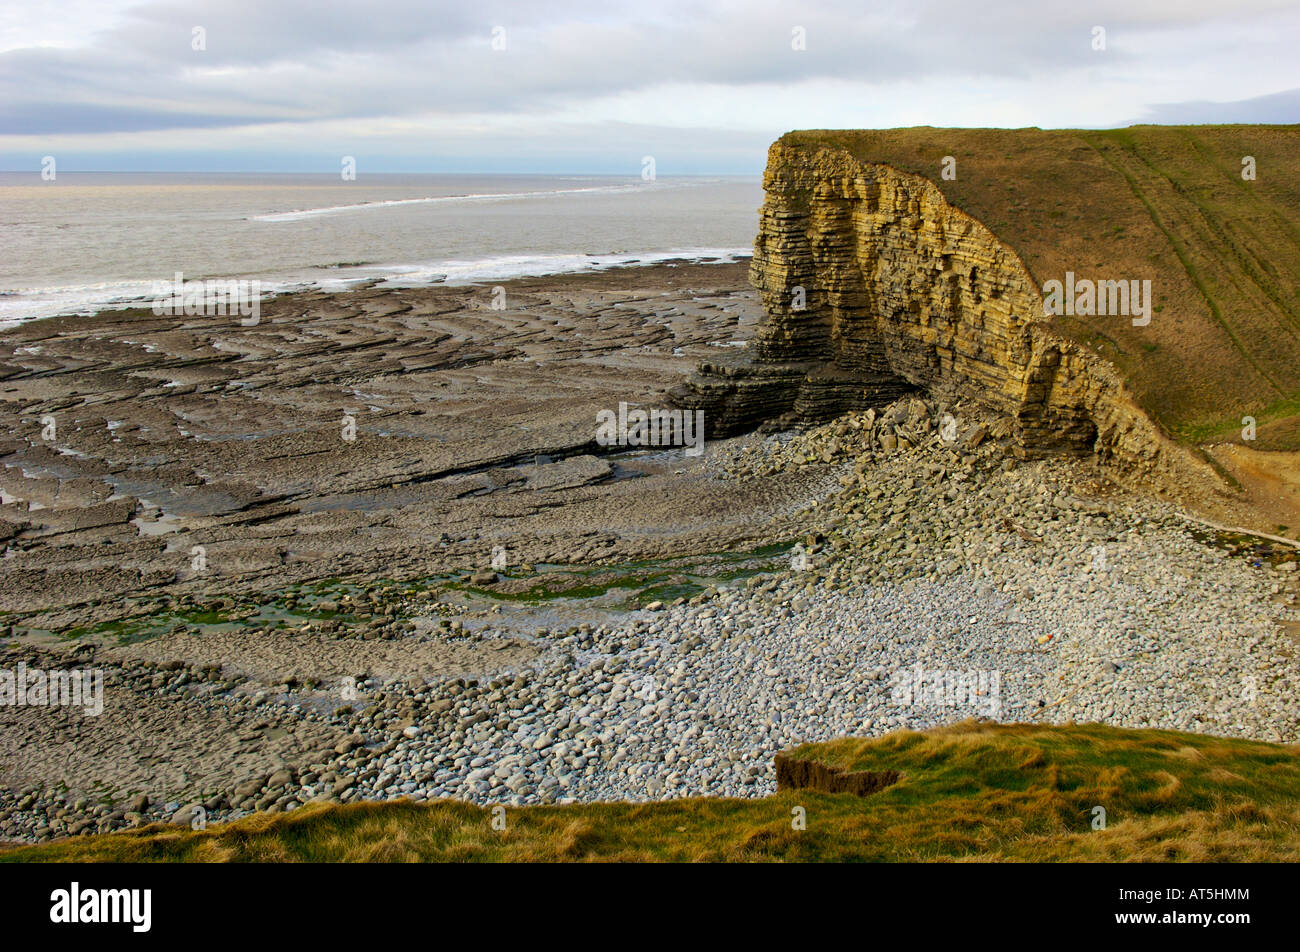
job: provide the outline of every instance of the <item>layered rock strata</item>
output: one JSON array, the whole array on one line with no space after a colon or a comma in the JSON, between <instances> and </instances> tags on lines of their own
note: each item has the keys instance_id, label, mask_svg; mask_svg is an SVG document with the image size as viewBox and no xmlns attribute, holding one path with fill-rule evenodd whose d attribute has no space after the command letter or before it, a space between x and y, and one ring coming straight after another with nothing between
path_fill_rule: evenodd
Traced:
<instances>
[{"instance_id":1,"label":"layered rock strata","mask_svg":"<svg viewBox=\"0 0 1300 952\"><path fill-rule=\"evenodd\" d=\"M934 182L886 165L865 163L838 149L803 150L778 141L770 150L764 185L766 194L750 273L766 311L749 354L704 365L677 396L706 411L714 435L727 435L766 421L779 425L822 422L846 411L884 405L915 389L953 402L972 401L1009 417L1014 450L1022 455L1093 453L1127 468L1163 468L1198 464L1167 439L1130 397L1114 367L1056 333L1044 319L1043 295L1019 255L974 218L948 203Z\"/></svg>"}]
</instances>

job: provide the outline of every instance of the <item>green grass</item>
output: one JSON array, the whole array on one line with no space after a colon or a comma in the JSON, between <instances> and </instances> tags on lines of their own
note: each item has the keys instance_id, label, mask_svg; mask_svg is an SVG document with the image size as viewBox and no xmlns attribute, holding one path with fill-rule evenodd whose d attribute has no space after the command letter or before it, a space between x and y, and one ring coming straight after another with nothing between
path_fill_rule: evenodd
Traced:
<instances>
[{"instance_id":1,"label":"green grass","mask_svg":"<svg viewBox=\"0 0 1300 952\"><path fill-rule=\"evenodd\" d=\"M789 755L848 770L900 771L898 782L868 797L796 789L761 799L688 799L649 804L610 803L507 808L505 831L493 829L489 810L457 802L308 806L287 814L263 814L201 832L157 827L126 833L73 839L0 853L0 861L242 861L281 862L356 861L1295 861L1300 857L1300 751L1295 747L1166 731L1126 730L1095 725L1057 727L966 723L920 733L903 731L875 739L845 739L800 747ZM1106 809L1106 829L1093 830L1094 807ZM806 810L806 830L793 829L794 808Z\"/></svg>"},{"instance_id":2,"label":"green grass","mask_svg":"<svg viewBox=\"0 0 1300 952\"><path fill-rule=\"evenodd\" d=\"M1226 418L1213 419L1199 423L1191 423L1183 427L1180 434L1184 439L1197 442L1203 442L1236 438L1240 443L1240 434L1243 428L1242 417L1236 415ZM1269 424L1292 421L1300 417L1300 395L1279 399L1271 404L1244 414L1256 418L1257 430L1261 432L1268 428Z\"/></svg>"}]
</instances>

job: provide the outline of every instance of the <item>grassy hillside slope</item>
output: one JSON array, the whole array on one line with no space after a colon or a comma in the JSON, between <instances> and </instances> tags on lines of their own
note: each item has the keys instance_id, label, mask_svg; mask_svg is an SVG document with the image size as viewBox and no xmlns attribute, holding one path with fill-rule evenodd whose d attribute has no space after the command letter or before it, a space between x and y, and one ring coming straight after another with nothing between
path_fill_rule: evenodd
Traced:
<instances>
[{"instance_id":1,"label":"grassy hillside slope","mask_svg":"<svg viewBox=\"0 0 1300 952\"><path fill-rule=\"evenodd\" d=\"M1260 423L1254 449L1300 450L1300 126L1227 125L1223 126L1140 126L1107 131L908 128L892 130L790 132L779 141L788 147L845 149L863 161L883 163L930 178L953 204L974 216L1019 253L1040 287L1049 279L1063 280L1066 270L1090 279L1151 279L1157 309L1149 326L1134 328L1127 317L1057 318L1057 329L1111 360L1126 373L1143 407L1183 441L1240 440L1241 416L1254 415ZM941 175L944 156L956 158L956 180L945 181ZM1244 156L1254 156L1257 179L1242 180Z\"/></svg>"},{"instance_id":2,"label":"grassy hillside slope","mask_svg":"<svg viewBox=\"0 0 1300 952\"><path fill-rule=\"evenodd\" d=\"M788 756L850 771L899 771L898 782L869 796L792 789L762 800L694 799L648 804L578 804L507 809L505 831L493 829L489 810L457 802L308 806L288 814L260 815L202 832L161 828L69 840L0 853L0 861L789 861L1082 860L1297 861L1300 857L1300 748L1164 731L1116 729L1097 725L1056 727L965 723L920 733L905 731L874 739L847 739L801 747ZM806 830L792 829L795 807L806 810ZM1096 806L1106 809L1106 829L1092 829Z\"/></svg>"}]
</instances>

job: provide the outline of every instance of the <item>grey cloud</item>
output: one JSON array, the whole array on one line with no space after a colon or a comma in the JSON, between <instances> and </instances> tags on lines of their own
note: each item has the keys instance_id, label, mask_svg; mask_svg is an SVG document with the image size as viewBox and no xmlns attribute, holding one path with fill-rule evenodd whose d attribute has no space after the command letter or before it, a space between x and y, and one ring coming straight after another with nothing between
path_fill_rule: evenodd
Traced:
<instances>
[{"instance_id":1,"label":"grey cloud","mask_svg":"<svg viewBox=\"0 0 1300 952\"><path fill-rule=\"evenodd\" d=\"M19 130L27 134L50 135L72 132L83 133L129 132L173 129L197 129L241 126L265 121L265 117L248 114L217 116L212 115L142 109L122 106L70 103L35 104L0 104L0 131Z\"/></svg>"},{"instance_id":2,"label":"grey cloud","mask_svg":"<svg viewBox=\"0 0 1300 952\"><path fill-rule=\"evenodd\" d=\"M1175 124L1242 123L1287 124L1300 122L1300 87L1277 93L1234 102L1216 102L1202 101L1152 104L1142 116L1131 121L1134 123Z\"/></svg>"},{"instance_id":3,"label":"grey cloud","mask_svg":"<svg viewBox=\"0 0 1300 952\"><path fill-rule=\"evenodd\" d=\"M779 0L725 0L707 5L681 0L601 3L555 0L538 3L392 0L327 5L313 0L172 0L141 5L83 50L34 47L0 55L0 133L51 135L337 119L474 115L526 115L581 107L599 97L642 92L674 84L714 84L755 90L815 80L841 80L869 87L907 80L970 83L995 78L1024 82L1066 69L1104 68L1120 74L1138 63L1123 41L1126 35L1154 31L1176 46L1178 32L1228 16L1219 4L1201 0L1158 0L1138 8L1127 0L1102 0L1081 11L1075 3L1025 5L1011 0L978 3L894 0L867 5L855 0L790 5ZM1280 0L1255 0L1230 11L1235 23L1264 19L1285 8ZM1092 25L1106 25L1112 44L1102 61L1089 46ZM504 26L509 49L501 54L490 49L492 27ZM807 51L791 50L791 30L797 25L807 31ZM207 50L191 50L191 27L207 29Z\"/></svg>"},{"instance_id":4,"label":"grey cloud","mask_svg":"<svg viewBox=\"0 0 1300 952\"><path fill-rule=\"evenodd\" d=\"M116 98L125 131L175 115L178 127L190 126L189 115L211 114L216 127L234 113L262 114L263 119L372 116L380 103L387 114L525 112L574 104L596 96L648 89L668 83L769 84L826 78L879 83L905 78L984 76L1028 77L1034 70L1087 60L1090 22L1072 13L1044 11L1027 18L1018 4L896 3L870 6L837 2L794 8L770 0L705 7L691 3L607 4L594 16L589 3L491 4L389 0L336 6L301 0L234 0L211 5L194 2L154 3L135 9L124 24L100 34L92 48L72 55L60 49L19 50L0 56L0 97L15 105L14 116L30 115L41 107ZM497 54L489 47L493 25L505 26L508 50ZM807 31L807 51L791 50L791 30L797 25ZM207 50L191 50L191 27L207 29ZM67 108L45 110L73 121L83 114ZM27 131L58 131L54 122Z\"/></svg>"}]
</instances>

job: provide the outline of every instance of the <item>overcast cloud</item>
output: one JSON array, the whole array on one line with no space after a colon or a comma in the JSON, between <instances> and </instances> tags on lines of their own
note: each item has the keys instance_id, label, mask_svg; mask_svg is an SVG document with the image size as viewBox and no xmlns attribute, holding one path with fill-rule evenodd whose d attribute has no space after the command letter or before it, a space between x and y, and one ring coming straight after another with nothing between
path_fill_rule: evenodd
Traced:
<instances>
[{"instance_id":1,"label":"overcast cloud","mask_svg":"<svg viewBox=\"0 0 1300 952\"><path fill-rule=\"evenodd\" d=\"M809 2L577 2L541 0L535 3L281 0L6 2L0 9L0 167L36 169L45 154L57 154L61 169L337 169L340 155L355 155L361 170L638 171L642 155L655 154L660 172L758 172L770 140L790 128L918 125L1100 127L1140 122L1300 122L1300 72L1293 46L1300 35L1300 7L1283 0L1111 2ZM1093 50L1093 27L1105 27L1106 50ZM193 49L194 27L204 30L206 49ZM806 50L792 49L796 27L806 36ZM493 49L494 29L504 29L505 50Z\"/></svg>"}]
</instances>

